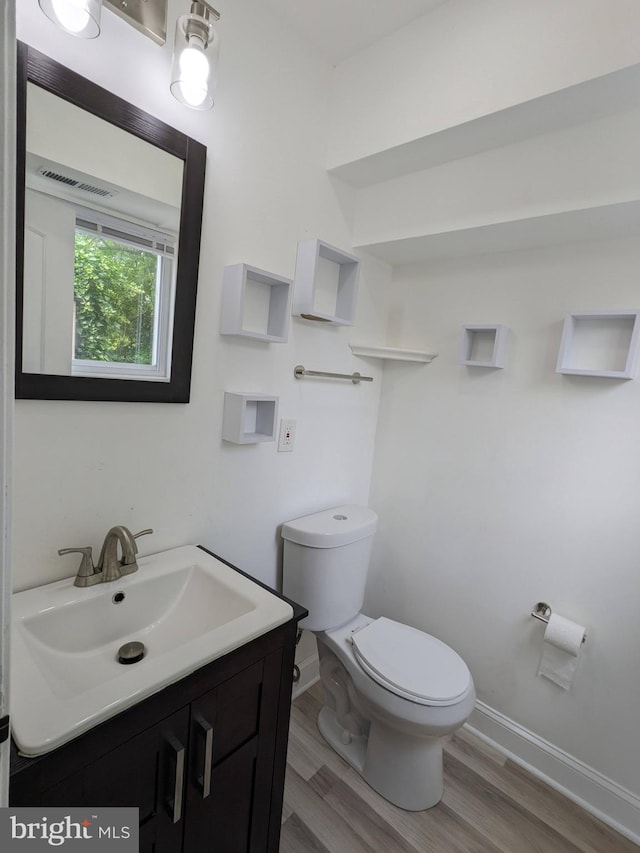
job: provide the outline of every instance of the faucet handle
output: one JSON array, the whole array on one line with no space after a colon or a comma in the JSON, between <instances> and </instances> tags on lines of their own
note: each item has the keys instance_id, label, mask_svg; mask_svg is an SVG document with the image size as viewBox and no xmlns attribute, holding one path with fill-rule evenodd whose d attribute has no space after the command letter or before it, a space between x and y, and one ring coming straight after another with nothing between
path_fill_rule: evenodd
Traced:
<instances>
[{"instance_id":1,"label":"faucet handle","mask_svg":"<svg viewBox=\"0 0 640 853\"><path fill-rule=\"evenodd\" d=\"M95 569L92 558L92 547L88 547L59 549L58 554L62 556L71 553L80 553L83 555L73 585L82 587L91 585L101 579L100 575Z\"/></svg>"},{"instance_id":2,"label":"faucet handle","mask_svg":"<svg viewBox=\"0 0 640 853\"><path fill-rule=\"evenodd\" d=\"M137 548L134 547L132 553L123 554L121 561L121 566L126 567L135 567L129 569L129 572L136 570L137 566L136 560ZM151 534L155 531L149 528L134 534L131 534L133 540L134 540L144 535ZM126 574L127 572L122 572Z\"/></svg>"},{"instance_id":3,"label":"faucet handle","mask_svg":"<svg viewBox=\"0 0 640 853\"><path fill-rule=\"evenodd\" d=\"M136 539L144 535L153 534L153 529L149 528L141 531L137 533L133 534L133 539Z\"/></svg>"}]
</instances>

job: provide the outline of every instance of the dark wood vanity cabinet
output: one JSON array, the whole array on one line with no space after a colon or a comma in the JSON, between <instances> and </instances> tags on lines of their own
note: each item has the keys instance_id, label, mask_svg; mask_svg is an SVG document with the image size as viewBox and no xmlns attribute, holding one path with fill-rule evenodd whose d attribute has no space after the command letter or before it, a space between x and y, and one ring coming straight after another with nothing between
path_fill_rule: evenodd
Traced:
<instances>
[{"instance_id":1,"label":"dark wood vanity cabinet","mask_svg":"<svg viewBox=\"0 0 640 853\"><path fill-rule=\"evenodd\" d=\"M134 806L140 809L140 853L278 853L297 621L306 613L295 607L293 620L213 662L71 742L43 756L31 759L20 757L13 747L10 805L109 806Z\"/></svg>"}]
</instances>

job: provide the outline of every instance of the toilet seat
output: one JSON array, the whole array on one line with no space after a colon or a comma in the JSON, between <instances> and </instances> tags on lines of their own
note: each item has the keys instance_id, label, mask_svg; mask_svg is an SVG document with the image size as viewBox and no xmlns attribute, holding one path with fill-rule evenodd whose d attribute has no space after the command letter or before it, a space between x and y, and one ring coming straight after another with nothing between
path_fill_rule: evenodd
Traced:
<instances>
[{"instance_id":1,"label":"toilet seat","mask_svg":"<svg viewBox=\"0 0 640 853\"><path fill-rule=\"evenodd\" d=\"M379 684L395 694L418 704L429 705L454 705L467 691L471 682L471 676L466 664L456 652L438 639L419 630L387 618L381 617L353 632L351 639L355 656L362 669Z\"/></svg>"}]
</instances>

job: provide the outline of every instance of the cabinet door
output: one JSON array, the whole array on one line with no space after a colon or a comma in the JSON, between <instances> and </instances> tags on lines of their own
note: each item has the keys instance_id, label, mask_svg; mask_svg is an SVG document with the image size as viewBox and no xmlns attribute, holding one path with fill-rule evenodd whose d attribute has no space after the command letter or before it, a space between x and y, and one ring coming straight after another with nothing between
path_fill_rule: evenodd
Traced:
<instances>
[{"instance_id":1,"label":"cabinet door","mask_svg":"<svg viewBox=\"0 0 640 853\"><path fill-rule=\"evenodd\" d=\"M250 849L257 742L255 736L212 770L210 799L197 803L195 810L189 802L189 814L185 827L185 853L247 853Z\"/></svg>"},{"instance_id":2,"label":"cabinet door","mask_svg":"<svg viewBox=\"0 0 640 853\"><path fill-rule=\"evenodd\" d=\"M184 781L189 715L188 708L184 708L121 746L85 768L84 775L84 800L87 805L106 807L115 806L130 806L139 808L140 836L140 853L180 853L182 845L184 802Z\"/></svg>"},{"instance_id":3,"label":"cabinet door","mask_svg":"<svg viewBox=\"0 0 640 853\"><path fill-rule=\"evenodd\" d=\"M259 750L259 735L266 719L271 716L273 702L267 700L263 687L264 661L259 661L206 694L192 704L190 743L190 762L187 787L187 821L185 827L185 853L245 853L258 848L251 839L257 802L254 792Z\"/></svg>"}]
</instances>

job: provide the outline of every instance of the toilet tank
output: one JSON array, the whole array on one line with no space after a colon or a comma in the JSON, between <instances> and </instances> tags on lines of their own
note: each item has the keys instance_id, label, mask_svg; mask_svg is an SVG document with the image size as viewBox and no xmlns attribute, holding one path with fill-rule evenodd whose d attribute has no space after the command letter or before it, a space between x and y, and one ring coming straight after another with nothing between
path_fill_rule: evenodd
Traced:
<instances>
[{"instance_id":1,"label":"toilet tank","mask_svg":"<svg viewBox=\"0 0 640 853\"><path fill-rule=\"evenodd\" d=\"M309 610L309 616L300 622L300 627L314 631L329 630L344 624L360 611L363 601L373 537L377 526L377 515L370 509L355 505L345 505L302 517L285 523L281 528L284 541L283 577L283 593Z\"/></svg>"}]
</instances>

